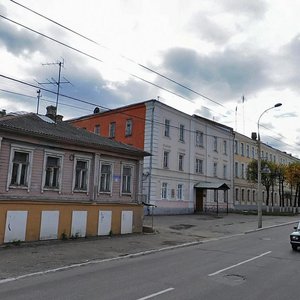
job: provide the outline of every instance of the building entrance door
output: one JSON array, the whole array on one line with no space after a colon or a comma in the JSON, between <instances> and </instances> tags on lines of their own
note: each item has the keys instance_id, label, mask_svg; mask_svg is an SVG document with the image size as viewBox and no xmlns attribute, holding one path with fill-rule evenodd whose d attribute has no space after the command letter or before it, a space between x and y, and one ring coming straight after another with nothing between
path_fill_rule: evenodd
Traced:
<instances>
[{"instance_id":1,"label":"building entrance door","mask_svg":"<svg viewBox=\"0 0 300 300\"><path fill-rule=\"evenodd\" d=\"M203 212L203 189L197 188L196 189L196 203L195 212Z\"/></svg>"}]
</instances>

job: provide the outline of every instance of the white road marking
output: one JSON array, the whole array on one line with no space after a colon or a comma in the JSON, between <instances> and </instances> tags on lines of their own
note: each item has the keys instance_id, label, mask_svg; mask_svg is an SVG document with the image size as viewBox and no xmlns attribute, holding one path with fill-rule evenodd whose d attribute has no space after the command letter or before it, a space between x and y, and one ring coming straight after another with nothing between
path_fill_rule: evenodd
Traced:
<instances>
[{"instance_id":1,"label":"white road marking","mask_svg":"<svg viewBox=\"0 0 300 300\"><path fill-rule=\"evenodd\" d=\"M236 264L220 270L210 274L207 276L212 276L216 275L225 271L233 268L238 266L249 262L262 257L266 255L271 253L273 251L270 251L263 253L259 255L249 259Z\"/></svg>"},{"instance_id":2,"label":"white road marking","mask_svg":"<svg viewBox=\"0 0 300 300\"><path fill-rule=\"evenodd\" d=\"M152 298L157 296L171 291L175 289L173 288L169 288L164 290L163 290L153 294L137 299L138 300L144 300Z\"/></svg>"}]
</instances>

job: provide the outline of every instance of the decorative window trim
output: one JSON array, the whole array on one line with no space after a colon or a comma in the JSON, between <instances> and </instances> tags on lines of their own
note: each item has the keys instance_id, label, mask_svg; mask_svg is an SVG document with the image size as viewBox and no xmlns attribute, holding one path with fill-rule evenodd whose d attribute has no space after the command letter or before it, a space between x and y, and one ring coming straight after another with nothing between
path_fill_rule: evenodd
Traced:
<instances>
[{"instance_id":1,"label":"decorative window trim","mask_svg":"<svg viewBox=\"0 0 300 300\"><path fill-rule=\"evenodd\" d=\"M74 155L73 173L72 188L72 193L76 192L77 193L86 193L87 195L89 194L90 178L91 162L91 158L90 156L78 155ZM76 169L77 161L83 161L87 162L87 173L86 186L87 186L86 190L77 189L75 188L76 174Z\"/></svg>"},{"instance_id":2,"label":"decorative window trim","mask_svg":"<svg viewBox=\"0 0 300 300\"><path fill-rule=\"evenodd\" d=\"M113 186L114 162L105 160L101 160L100 162L99 173L98 194L106 194L112 196ZM101 186L101 169L103 164L112 166L111 167L111 171L110 186L110 191L102 191L100 190Z\"/></svg>"},{"instance_id":3,"label":"decorative window trim","mask_svg":"<svg viewBox=\"0 0 300 300\"><path fill-rule=\"evenodd\" d=\"M20 145L16 144L11 144L9 162L9 166L7 179L6 192L10 189L24 189L28 191L29 193L31 185L32 166L33 158L33 154L34 148ZM14 154L15 152L19 152L28 153L29 157L29 162L27 176L27 186L16 186L9 184L11 183L13 166L13 160Z\"/></svg>"},{"instance_id":4,"label":"decorative window trim","mask_svg":"<svg viewBox=\"0 0 300 300\"><path fill-rule=\"evenodd\" d=\"M122 163L121 166L121 178L120 191L120 195L123 196L132 196L133 194L133 185L135 170L135 166L133 164L127 163ZM130 192L123 192L123 172L125 167L130 168L131 168L131 177L130 188Z\"/></svg>"},{"instance_id":5,"label":"decorative window trim","mask_svg":"<svg viewBox=\"0 0 300 300\"><path fill-rule=\"evenodd\" d=\"M41 193L43 193L45 191L55 191L61 193L62 189L62 176L64 161L64 157L65 153L60 151L57 151L45 150L44 153L43 171L42 180ZM50 156L55 157L60 159L61 164L60 166L60 170L58 178L59 188L51 188L45 187L46 173L47 156L48 157Z\"/></svg>"}]
</instances>

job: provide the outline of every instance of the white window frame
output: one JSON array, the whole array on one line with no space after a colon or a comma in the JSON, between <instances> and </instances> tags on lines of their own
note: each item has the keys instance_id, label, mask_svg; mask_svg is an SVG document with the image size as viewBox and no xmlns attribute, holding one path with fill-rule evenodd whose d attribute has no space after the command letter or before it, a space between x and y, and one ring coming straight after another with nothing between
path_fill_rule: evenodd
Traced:
<instances>
[{"instance_id":1,"label":"white window frame","mask_svg":"<svg viewBox=\"0 0 300 300\"><path fill-rule=\"evenodd\" d=\"M133 121L132 119L128 119L126 120L125 129L125 136L131 136L133 131Z\"/></svg>"},{"instance_id":2,"label":"white window frame","mask_svg":"<svg viewBox=\"0 0 300 300\"><path fill-rule=\"evenodd\" d=\"M216 177L217 177L218 173L217 175L218 163L217 162L213 162L213 176Z\"/></svg>"},{"instance_id":3,"label":"white window frame","mask_svg":"<svg viewBox=\"0 0 300 300\"><path fill-rule=\"evenodd\" d=\"M223 140L223 149L224 147L223 151L224 155L227 155L227 141L225 140Z\"/></svg>"},{"instance_id":4,"label":"white window frame","mask_svg":"<svg viewBox=\"0 0 300 300\"><path fill-rule=\"evenodd\" d=\"M196 130L195 137L195 142L197 147L203 147L204 143L204 135L202 131L198 130Z\"/></svg>"},{"instance_id":5,"label":"white window frame","mask_svg":"<svg viewBox=\"0 0 300 300\"><path fill-rule=\"evenodd\" d=\"M121 195L127 195L131 196L133 193L133 189L134 173L134 165L130 164L124 163L121 168L121 185L120 187ZM124 168L130 168L131 170L131 172L130 177L131 175L130 182L130 191L123 191L123 180L124 182L123 176Z\"/></svg>"},{"instance_id":6,"label":"white window frame","mask_svg":"<svg viewBox=\"0 0 300 300\"><path fill-rule=\"evenodd\" d=\"M91 165L91 158L87 156L75 155L74 157L73 172L73 176L72 191L75 192L81 192L89 194L90 173ZM83 161L87 163L86 180L86 189L79 189L75 187L76 181L76 170L77 162L79 161Z\"/></svg>"},{"instance_id":7,"label":"white window frame","mask_svg":"<svg viewBox=\"0 0 300 300\"><path fill-rule=\"evenodd\" d=\"M42 180L42 185L41 190L42 194L44 191L58 191L60 194L62 190L62 177L64 162L64 152L54 151L45 150L44 155L43 171ZM59 187L57 188L45 187L46 176L47 160L48 157L54 157L59 159L60 161L60 167L58 177L58 183Z\"/></svg>"},{"instance_id":8,"label":"white window frame","mask_svg":"<svg viewBox=\"0 0 300 300\"><path fill-rule=\"evenodd\" d=\"M165 119L164 132L164 136L166 137L170 137L170 121L169 119Z\"/></svg>"},{"instance_id":9,"label":"white window frame","mask_svg":"<svg viewBox=\"0 0 300 300\"><path fill-rule=\"evenodd\" d=\"M112 195L113 180L114 166L113 162L109 161L103 161L105 160L101 161L100 160L99 176L98 193L101 194L108 194ZM102 165L110 165L111 169L110 180L110 186L108 191L101 191L101 185L102 169Z\"/></svg>"},{"instance_id":10,"label":"white window frame","mask_svg":"<svg viewBox=\"0 0 300 300\"><path fill-rule=\"evenodd\" d=\"M111 138L115 138L116 134L116 122L110 122L109 127L109 137Z\"/></svg>"},{"instance_id":11,"label":"white window frame","mask_svg":"<svg viewBox=\"0 0 300 300\"><path fill-rule=\"evenodd\" d=\"M32 170L33 154L34 148L19 145L15 144L11 144L8 173L6 190L8 191L10 188L27 189L27 191L30 191L31 183L31 178ZM19 185L11 185L13 167L13 163L14 153L16 152L20 152L25 153L29 155L28 160L28 164L26 174L26 182L27 184L23 186Z\"/></svg>"},{"instance_id":12,"label":"white window frame","mask_svg":"<svg viewBox=\"0 0 300 300\"><path fill-rule=\"evenodd\" d=\"M203 167L204 163L203 159L197 158L196 157L195 164L195 173L198 174L203 174Z\"/></svg>"},{"instance_id":13,"label":"white window frame","mask_svg":"<svg viewBox=\"0 0 300 300\"><path fill-rule=\"evenodd\" d=\"M223 166L223 178L226 179L227 179L227 166L225 163Z\"/></svg>"},{"instance_id":14,"label":"white window frame","mask_svg":"<svg viewBox=\"0 0 300 300\"><path fill-rule=\"evenodd\" d=\"M166 150L165 150L163 152L163 168L168 169L169 167L169 163L170 151Z\"/></svg>"},{"instance_id":15,"label":"white window frame","mask_svg":"<svg viewBox=\"0 0 300 300\"><path fill-rule=\"evenodd\" d=\"M180 124L179 127L179 140L180 142L184 142L185 138L184 136L185 134L185 126L182 124Z\"/></svg>"},{"instance_id":16,"label":"white window frame","mask_svg":"<svg viewBox=\"0 0 300 300\"><path fill-rule=\"evenodd\" d=\"M180 171L184 171L184 155L183 153L179 153L178 156L178 170Z\"/></svg>"},{"instance_id":17,"label":"white window frame","mask_svg":"<svg viewBox=\"0 0 300 300\"><path fill-rule=\"evenodd\" d=\"M94 128L94 133L98 135L100 135L101 128L100 124L96 124Z\"/></svg>"},{"instance_id":18,"label":"white window frame","mask_svg":"<svg viewBox=\"0 0 300 300\"><path fill-rule=\"evenodd\" d=\"M241 147L241 156L245 156L245 149L244 144L242 141L240 145Z\"/></svg>"},{"instance_id":19,"label":"white window frame","mask_svg":"<svg viewBox=\"0 0 300 300\"><path fill-rule=\"evenodd\" d=\"M239 167L238 169L239 165L238 162L235 162L234 167L234 174L235 178L239 178Z\"/></svg>"},{"instance_id":20,"label":"white window frame","mask_svg":"<svg viewBox=\"0 0 300 300\"><path fill-rule=\"evenodd\" d=\"M239 151L238 146L238 142L236 139L234 142L234 153L237 154L238 154L238 149Z\"/></svg>"},{"instance_id":21,"label":"white window frame","mask_svg":"<svg viewBox=\"0 0 300 300\"><path fill-rule=\"evenodd\" d=\"M181 184L177 184L177 190L176 197L177 195L177 200L184 200L184 192L183 194L184 190L184 185L180 183Z\"/></svg>"},{"instance_id":22,"label":"white window frame","mask_svg":"<svg viewBox=\"0 0 300 300\"><path fill-rule=\"evenodd\" d=\"M215 135L213 138L213 150L216 152L218 152L218 139Z\"/></svg>"},{"instance_id":23,"label":"white window frame","mask_svg":"<svg viewBox=\"0 0 300 300\"><path fill-rule=\"evenodd\" d=\"M168 183L166 182L162 182L161 189L161 199L163 200L167 200L168 198Z\"/></svg>"}]
</instances>

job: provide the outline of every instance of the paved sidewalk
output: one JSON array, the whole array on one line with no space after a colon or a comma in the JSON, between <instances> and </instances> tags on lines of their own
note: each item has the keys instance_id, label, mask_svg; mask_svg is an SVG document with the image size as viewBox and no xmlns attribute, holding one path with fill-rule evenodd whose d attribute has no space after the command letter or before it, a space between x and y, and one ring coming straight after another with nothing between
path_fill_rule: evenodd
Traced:
<instances>
[{"instance_id":1,"label":"paved sidewalk","mask_svg":"<svg viewBox=\"0 0 300 300\"><path fill-rule=\"evenodd\" d=\"M173 246L191 242L200 242L209 239L233 235L248 232L257 228L257 216L251 215L230 214L221 216L197 215L157 216L146 216L144 221L145 225L152 227L152 220L155 234L138 234L108 237L100 237L63 241L47 241L21 244L20 246L8 245L0 247L0 281L6 278L16 277L21 275L58 268L68 265L76 264L98 259L104 259L123 256L130 254ZM298 221L300 217L294 216L263 216L263 227L274 226L278 226L289 223L292 231L293 224Z\"/></svg>"}]
</instances>

